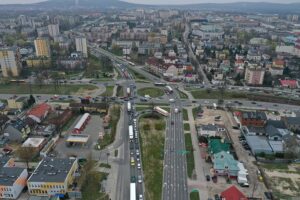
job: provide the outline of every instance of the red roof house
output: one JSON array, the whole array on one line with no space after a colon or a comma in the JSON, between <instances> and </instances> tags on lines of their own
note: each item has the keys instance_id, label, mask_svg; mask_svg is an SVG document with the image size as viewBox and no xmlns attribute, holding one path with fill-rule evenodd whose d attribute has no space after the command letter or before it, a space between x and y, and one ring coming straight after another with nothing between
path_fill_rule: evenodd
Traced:
<instances>
[{"instance_id":1,"label":"red roof house","mask_svg":"<svg viewBox=\"0 0 300 200\"><path fill-rule=\"evenodd\" d=\"M233 185L221 193L221 196L222 200L248 200L248 199L241 191L236 188L237 187Z\"/></svg>"},{"instance_id":2,"label":"red roof house","mask_svg":"<svg viewBox=\"0 0 300 200\"><path fill-rule=\"evenodd\" d=\"M282 87L295 88L299 87L298 86L297 80L279 80Z\"/></svg>"},{"instance_id":3,"label":"red roof house","mask_svg":"<svg viewBox=\"0 0 300 200\"><path fill-rule=\"evenodd\" d=\"M51 109L51 106L45 103L43 103L38 105L37 105L33 107L33 108L29 110L31 111L28 111L27 115L34 120L39 123L46 117Z\"/></svg>"}]
</instances>

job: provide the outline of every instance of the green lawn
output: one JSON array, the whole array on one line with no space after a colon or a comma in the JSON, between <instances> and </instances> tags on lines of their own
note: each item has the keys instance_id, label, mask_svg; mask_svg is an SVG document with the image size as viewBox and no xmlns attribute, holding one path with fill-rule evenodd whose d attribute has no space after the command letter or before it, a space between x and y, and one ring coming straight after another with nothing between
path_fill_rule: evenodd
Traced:
<instances>
[{"instance_id":1,"label":"green lawn","mask_svg":"<svg viewBox=\"0 0 300 200\"><path fill-rule=\"evenodd\" d=\"M190 124L189 123L185 123L184 126L184 130L186 131L190 131Z\"/></svg>"},{"instance_id":2,"label":"green lawn","mask_svg":"<svg viewBox=\"0 0 300 200\"><path fill-rule=\"evenodd\" d=\"M92 171L88 173L85 181L83 185L81 190L82 192L82 199L85 200L109 200L109 196L107 194L100 192L101 186L100 187L100 182L107 178L107 174L99 172Z\"/></svg>"},{"instance_id":3,"label":"green lawn","mask_svg":"<svg viewBox=\"0 0 300 200\"><path fill-rule=\"evenodd\" d=\"M191 134L185 134L185 141L186 151L188 151L186 155L187 163L187 169L188 177L191 178L192 178L192 175L195 168L194 158L193 149L192 143Z\"/></svg>"},{"instance_id":4,"label":"green lawn","mask_svg":"<svg viewBox=\"0 0 300 200\"><path fill-rule=\"evenodd\" d=\"M107 168L111 168L111 165L106 163L101 163L100 162L99 167Z\"/></svg>"},{"instance_id":5,"label":"green lawn","mask_svg":"<svg viewBox=\"0 0 300 200\"><path fill-rule=\"evenodd\" d=\"M209 90L211 91L203 90L192 90L191 93L195 99L217 99L221 98L221 92L218 90ZM242 98L246 99L247 97L248 96L244 93L240 92L241 93L235 92L231 92L225 91L224 95L223 96L224 99Z\"/></svg>"},{"instance_id":6,"label":"green lawn","mask_svg":"<svg viewBox=\"0 0 300 200\"><path fill-rule=\"evenodd\" d=\"M120 114L120 106L117 106L115 105L110 108L110 112L109 112L111 116L110 129L110 134L108 134L108 133L104 135L103 139L99 141L100 145L100 148L103 149L110 144L115 140L116 131L117 127L117 124L119 120Z\"/></svg>"},{"instance_id":7,"label":"green lawn","mask_svg":"<svg viewBox=\"0 0 300 200\"><path fill-rule=\"evenodd\" d=\"M153 118L149 115L148 115L141 118L139 122L140 132L140 142L141 146L142 160L144 175L144 181L146 189L145 195L145 199L154 200L160 200L162 193L163 169L163 161L164 157L163 156L165 133L165 121L161 117Z\"/></svg>"},{"instance_id":8,"label":"green lawn","mask_svg":"<svg viewBox=\"0 0 300 200\"><path fill-rule=\"evenodd\" d=\"M123 97L124 95L124 91L122 86L117 86L117 92L116 96L119 97Z\"/></svg>"},{"instance_id":9,"label":"green lawn","mask_svg":"<svg viewBox=\"0 0 300 200\"><path fill-rule=\"evenodd\" d=\"M146 87L148 88L144 88L140 89L137 91L138 95L143 96L148 95L153 98L159 97L164 95L164 91L162 89L158 88Z\"/></svg>"},{"instance_id":10,"label":"green lawn","mask_svg":"<svg viewBox=\"0 0 300 200\"><path fill-rule=\"evenodd\" d=\"M184 120L186 121L189 120L188 117L188 113L186 109L182 109L183 119Z\"/></svg>"},{"instance_id":11,"label":"green lawn","mask_svg":"<svg viewBox=\"0 0 300 200\"><path fill-rule=\"evenodd\" d=\"M82 92L88 90L94 90L98 88L97 86L91 85L61 85L58 87L53 87L55 86L51 84L49 85L40 85L42 86L36 85L31 85L31 90L33 94L55 94L70 95L78 92ZM30 85L28 84L15 84L9 83L11 84L0 84L0 93L3 94L29 94L30 92Z\"/></svg>"},{"instance_id":12,"label":"green lawn","mask_svg":"<svg viewBox=\"0 0 300 200\"><path fill-rule=\"evenodd\" d=\"M177 90L181 99L188 99L188 96L184 93L178 90Z\"/></svg>"},{"instance_id":13,"label":"green lawn","mask_svg":"<svg viewBox=\"0 0 300 200\"><path fill-rule=\"evenodd\" d=\"M198 191L194 191L190 193L190 200L200 200L199 192Z\"/></svg>"},{"instance_id":14,"label":"green lawn","mask_svg":"<svg viewBox=\"0 0 300 200\"><path fill-rule=\"evenodd\" d=\"M105 92L101 94L101 96L105 96L110 97L114 94L113 93L114 86L106 86L106 91Z\"/></svg>"}]
</instances>

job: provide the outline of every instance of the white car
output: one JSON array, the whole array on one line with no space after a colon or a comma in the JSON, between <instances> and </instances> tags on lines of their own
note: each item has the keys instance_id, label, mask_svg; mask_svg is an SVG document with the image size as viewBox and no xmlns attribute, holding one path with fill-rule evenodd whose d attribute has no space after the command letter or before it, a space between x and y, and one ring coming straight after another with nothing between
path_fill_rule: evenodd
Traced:
<instances>
[{"instance_id":1,"label":"white car","mask_svg":"<svg viewBox=\"0 0 300 200\"><path fill-rule=\"evenodd\" d=\"M139 150L137 148L136 153L136 155L139 156L140 154Z\"/></svg>"},{"instance_id":2,"label":"white car","mask_svg":"<svg viewBox=\"0 0 300 200\"><path fill-rule=\"evenodd\" d=\"M173 103L174 101L175 103L175 99L169 99L169 102Z\"/></svg>"},{"instance_id":3,"label":"white car","mask_svg":"<svg viewBox=\"0 0 300 200\"><path fill-rule=\"evenodd\" d=\"M138 162L137 167L140 171L141 167L141 164L139 163Z\"/></svg>"},{"instance_id":4,"label":"white car","mask_svg":"<svg viewBox=\"0 0 300 200\"><path fill-rule=\"evenodd\" d=\"M143 195L141 193L139 196L139 200L143 200Z\"/></svg>"},{"instance_id":5,"label":"white car","mask_svg":"<svg viewBox=\"0 0 300 200\"><path fill-rule=\"evenodd\" d=\"M142 183L142 176L140 174L138 177L138 183Z\"/></svg>"}]
</instances>

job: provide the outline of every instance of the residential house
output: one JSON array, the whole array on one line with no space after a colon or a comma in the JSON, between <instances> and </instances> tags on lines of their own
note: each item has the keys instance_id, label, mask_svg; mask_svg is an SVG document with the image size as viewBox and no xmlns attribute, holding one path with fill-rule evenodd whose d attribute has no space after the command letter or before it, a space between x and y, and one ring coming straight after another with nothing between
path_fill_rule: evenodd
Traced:
<instances>
[{"instance_id":1,"label":"residential house","mask_svg":"<svg viewBox=\"0 0 300 200\"><path fill-rule=\"evenodd\" d=\"M0 199L18 199L23 190L26 185L26 183L28 175L27 169L18 167L15 167L13 159L6 157L0 157Z\"/></svg>"},{"instance_id":2,"label":"residential house","mask_svg":"<svg viewBox=\"0 0 300 200\"><path fill-rule=\"evenodd\" d=\"M8 125L7 123L7 125L3 132L5 137L6 137L12 142L20 142L25 140L28 136L31 131L31 127L29 123L30 120L26 119L24 120L19 119L11 121Z\"/></svg>"},{"instance_id":3,"label":"residential house","mask_svg":"<svg viewBox=\"0 0 300 200\"><path fill-rule=\"evenodd\" d=\"M9 121L9 119L7 115L4 115L0 114L0 131L4 130L4 129Z\"/></svg>"},{"instance_id":4,"label":"residential house","mask_svg":"<svg viewBox=\"0 0 300 200\"><path fill-rule=\"evenodd\" d=\"M50 158L46 157L40 162L35 170L29 178L27 182L28 190L30 195L41 196L65 195L70 191L69 186L73 184L75 176L75 174L78 169L78 164L77 159L61 158Z\"/></svg>"},{"instance_id":5,"label":"residential house","mask_svg":"<svg viewBox=\"0 0 300 200\"><path fill-rule=\"evenodd\" d=\"M294 89L299 87L298 82L297 80L279 80L281 87Z\"/></svg>"},{"instance_id":6,"label":"residential house","mask_svg":"<svg viewBox=\"0 0 300 200\"><path fill-rule=\"evenodd\" d=\"M232 185L232 186L228 188L221 193L221 195L220 195L222 200L248 200L248 199L245 194L243 194L240 190L239 191L235 185Z\"/></svg>"},{"instance_id":7,"label":"residential house","mask_svg":"<svg viewBox=\"0 0 300 200\"><path fill-rule=\"evenodd\" d=\"M299 132L300 132L300 117L283 117L282 119L284 122L287 128L292 131Z\"/></svg>"},{"instance_id":8,"label":"residential house","mask_svg":"<svg viewBox=\"0 0 300 200\"><path fill-rule=\"evenodd\" d=\"M244 111L246 112L242 112L240 116L240 121L241 125L245 126L249 126L264 127L266 123L267 119L267 117L265 113L260 111L254 112Z\"/></svg>"},{"instance_id":9,"label":"residential house","mask_svg":"<svg viewBox=\"0 0 300 200\"><path fill-rule=\"evenodd\" d=\"M30 109L27 113L27 116L31 118L38 123L41 123L46 117L51 110L51 106L45 103L41 103L43 104L39 104Z\"/></svg>"},{"instance_id":10,"label":"residential house","mask_svg":"<svg viewBox=\"0 0 300 200\"><path fill-rule=\"evenodd\" d=\"M208 153L212 155L216 153L218 153L222 151L229 152L231 148L231 143L228 141L223 139L219 139L213 138L215 139L209 138L208 143Z\"/></svg>"},{"instance_id":11,"label":"residential house","mask_svg":"<svg viewBox=\"0 0 300 200\"><path fill-rule=\"evenodd\" d=\"M8 99L7 98L8 108L11 109L16 109L21 110L28 105L28 99L30 98L26 97L22 96L23 97L19 96L21 97L15 96L12 97Z\"/></svg>"},{"instance_id":12,"label":"residential house","mask_svg":"<svg viewBox=\"0 0 300 200\"><path fill-rule=\"evenodd\" d=\"M225 132L225 128L220 126L221 125L209 124L207 125L201 125L198 130L198 136L212 137L219 136L223 136L221 135Z\"/></svg>"},{"instance_id":13,"label":"residential house","mask_svg":"<svg viewBox=\"0 0 300 200\"><path fill-rule=\"evenodd\" d=\"M238 163L234 158L229 152L221 151L221 152L213 154L212 160L213 164L213 168L216 175L221 176L227 176L233 178L237 177L238 175L239 170Z\"/></svg>"}]
</instances>

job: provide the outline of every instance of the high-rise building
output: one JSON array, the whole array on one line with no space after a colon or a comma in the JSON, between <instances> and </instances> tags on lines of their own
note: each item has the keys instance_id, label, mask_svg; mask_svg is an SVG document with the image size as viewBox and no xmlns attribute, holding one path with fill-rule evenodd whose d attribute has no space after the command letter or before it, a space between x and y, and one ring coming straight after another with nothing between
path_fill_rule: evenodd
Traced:
<instances>
[{"instance_id":1,"label":"high-rise building","mask_svg":"<svg viewBox=\"0 0 300 200\"><path fill-rule=\"evenodd\" d=\"M75 38L76 47L76 51L81 52L83 56L84 57L86 57L84 58L88 57L87 49L87 45L86 38L82 37L77 37L79 38Z\"/></svg>"},{"instance_id":2,"label":"high-rise building","mask_svg":"<svg viewBox=\"0 0 300 200\"><path fill-rule=\"evenodd\" d=\"M59 24L50 24L49 26L48 24L48 29L49 35L53 38L59 35L60 31L59 33Z\"/></svg>"},{"instance_id":3,"label":"high-rise building","mask_svg":"<svg viewBox=\"0 0 300 200\"><path fill-rule=\"evenodd\" d=\"M15 77L19 76L21 69L21 65L20 58L19 49L0 49L0 64L2 72L3 77Z\"/></svg>"},{"instance_id":4,"label":"high-rise building","mask_svg":"<svg viewBox=\"0 0 300 200\"><path fill-rule=\"evenodd\" d=\"M34 42L36 52L36 56L39 57L49 57L51 56L50 47L48 39L44 38L37 38Z\"/></svg>"}]
</instances>

